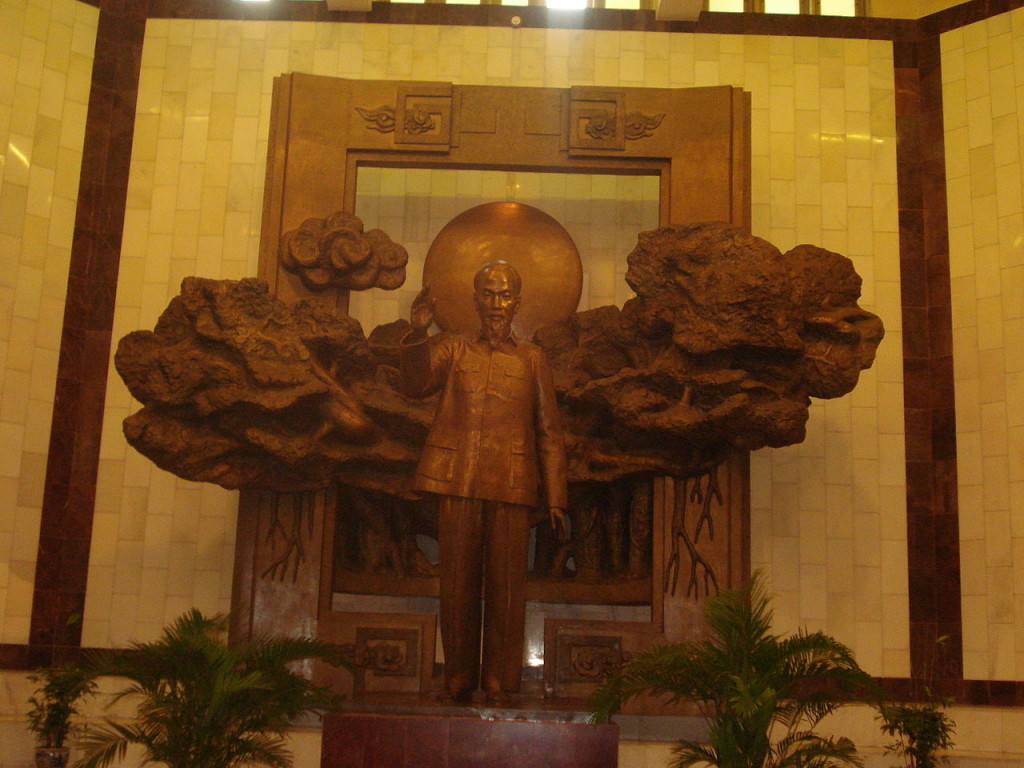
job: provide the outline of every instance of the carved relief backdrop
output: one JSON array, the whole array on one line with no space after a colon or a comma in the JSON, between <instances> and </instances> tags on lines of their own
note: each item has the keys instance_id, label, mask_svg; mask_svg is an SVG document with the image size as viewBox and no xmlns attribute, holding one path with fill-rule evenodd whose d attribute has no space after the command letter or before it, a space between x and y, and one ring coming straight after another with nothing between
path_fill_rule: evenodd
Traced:
<instances>
[{"instance_id":1,"label":"carved relief backdrop","mask_svg":"<svg viewBox=\"0 0 1024 768\"><path fill-rule=\"evenodd\" d=\"M749 221L749 98L734 87L680 89L469 87L440 82L359 80L294 74L276 79L259 270L274 295L287 300L319 295L347 308L349 289L396 288L401 281L373 268L346 269L342 282L331 282L315 256L302 249L326 209L355 210L359 170L368 166L531 171L655 176L657 222L727 221L746 226ZM561 546L539 525L526 595L541 602L608 605L598 617L609 620L620 606L644 606L624 618L650 623L673 638L702 635L704 622L695 619L702 596L741 583L747 570L746 457L710 448L682 469L656 469L683 475L712 471L705 484L690 491L667 482L633 479L629 472L652 471L652 454L664 449L673 468L689 443L674 451L657 438L633 460L617 454L600 459L602 434L584 439L599 458L583 458L570 470L572 541ZM404 454L391 450L378 470L376 458L340 469L336 494L242 494L239 514L234 597L238 632L265 631L282 625L338 643L343 624L334 612L383 607L350 594L419 598L438 594L424 541L433 539L431 500L415 505L401 499L402 479L386 479ZM589 221L586 246L601 242L593 261L608 260L608 248L630 249L634 237L623 237L622 227L644 225L642 212L629 203L593 201L586 205L554 204L554 213ZM433 210L413 194L406 212L410 231L432 239L429 220L416 220L417 209L436 218L436 228L461 211L456 201L437 198ZM387 358L393 327L374 329L370 343ZM704 499L714 519L688 513ZM541 660L540 637L530 638L531 660ZM395 418L411 408L398 404ZM399 267L404 278L405 249ZM380 241L379 229L367 233Z\"/></svg>"},{"instance_id":2,"label":"carved relief backdrop","mask_svg":"<svg viewBox=\"0 0 1024 768\"><path fill-rule=\"evenodd\" d=\"M309 23L150 21L147 32L115 334L151 326L186 274L236 278L255 273L272 77L289 70L359 78L441 79L470 84L682 87L727 84L749 90L753 109L753 231L784 248L810 241L849 255L865 279L863 305L882 316L890 332L876 363L850 397L814 406L807 444L753 456L753 562L767 567L778 601L779 630L802 624L822 627L850 642L872 671L897 676L907 672L905 544L902 464L882 458L902 455L902 407L891 45L883 42L501 29L321 25ZM235 494L171 478L125 447L119 421L132 409L122 385L113 375L108 395L93 553L83 642L94 646L149 636L187 605L224 610L230 593Z\"/></svg>"}]
</instances>

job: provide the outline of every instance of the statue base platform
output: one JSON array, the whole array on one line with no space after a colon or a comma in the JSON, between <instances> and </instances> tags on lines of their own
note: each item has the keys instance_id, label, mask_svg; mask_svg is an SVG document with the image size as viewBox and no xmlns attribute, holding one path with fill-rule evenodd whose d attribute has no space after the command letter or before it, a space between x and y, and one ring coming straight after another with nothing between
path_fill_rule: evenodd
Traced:
<instances>
[{"instance_id":1,"label":"statue base platform","mask_svg":"<svg viewBox=\"0 0 1024 768\"><path fill-rule=\"evenodd\" d=\"M421 768L617 768L619 730L616 724L591 725L587 722L588 712L524 708L508 709L497 706L404 705L396 701L376 704L351 702L346 711L326 715L323 724L321 768L401 768L406 765Z\"/></svg>"}]
</instances>

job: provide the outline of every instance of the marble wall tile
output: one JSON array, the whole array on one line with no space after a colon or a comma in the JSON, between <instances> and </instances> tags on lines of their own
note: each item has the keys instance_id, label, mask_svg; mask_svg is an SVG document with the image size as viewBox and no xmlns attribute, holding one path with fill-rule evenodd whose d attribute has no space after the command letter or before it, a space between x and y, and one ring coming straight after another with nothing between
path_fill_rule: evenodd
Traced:
<instances>
[{"instance_id":1,"label":"marble wall tile","mask_svg":"<svg viewBox=\"0 0 1024 768\"><path fill-rule=\"evenodd\" d=\"M96 38L98 10L70 0L39 1L3 0L0 6L4 40L2 60L8 75L0 92L0 228L4 268L0 277L0 437L3 447L0 474L6 488L4 510L14 535L0 536L0 560L6 565L0 572L0 643L25 643L28 639L34 573L60 341L63 309L69 265L92 64L92 42Z\"/></svg>"},{"instance_id":2,"label":"marble wall tile","mask_svg":"<svg viewBox=\"0 0 1024 768\"><path fill-rule=\"evenodd\" d=\"M1024 10L1015 10L942 35L946 155L951 177L948 193L951 222L950 259L954 279L952 295L953 356L956 361L955 375L958 470L965 479L960 491L961 543L963 550L965 676L969 678L1019 680L1024 673L1016 647L1024 643L1024 617L1020 612L1022 550L1016 537L1024 510L1011 491L1011 474L1019 462L1008 428L1024 391L1021 380L1010 375L1007 366L1021 357L1011 340L1012 318L1020 312L1021 301L1013 265L1022 235L1020 180L1022 145L1017 125L1022 115L1021 86L1009 73L1024 57Z\"/></svg>"}]
</instances>

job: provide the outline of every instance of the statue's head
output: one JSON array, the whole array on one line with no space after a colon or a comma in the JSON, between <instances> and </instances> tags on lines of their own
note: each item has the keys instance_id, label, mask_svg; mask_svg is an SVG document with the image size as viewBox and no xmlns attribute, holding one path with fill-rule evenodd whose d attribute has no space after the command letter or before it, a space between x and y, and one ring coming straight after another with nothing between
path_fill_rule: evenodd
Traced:
<instances>
[{"instance_id":1,"label":"statue's head","mask_svg":"<svg viewBox=\"0 0 1024 768\"><path fill-rule=\"evenodd\" d=\"M507 337L511 330L512 321L520 305L521 291L521 278L512 265L504 261L494 261L483 265L477 272L474 278L474 302L481 320L482 330L492 340L496 341Z\"/></svg>"}]
</instances>

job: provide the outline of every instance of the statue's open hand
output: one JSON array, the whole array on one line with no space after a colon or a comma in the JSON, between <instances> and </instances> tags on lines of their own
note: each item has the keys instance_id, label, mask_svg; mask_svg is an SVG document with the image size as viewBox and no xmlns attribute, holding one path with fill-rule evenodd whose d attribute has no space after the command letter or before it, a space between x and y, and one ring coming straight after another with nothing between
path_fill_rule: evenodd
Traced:
<instances>
[{"instance_id":1,"label":"statue's open hand","mask_svg":"<svg viewBox=\"0 0 1024 768\"><path fill-rule=\"evenodd\" d=\"M431 295L429 286L424 286L413 301L411 306L410 315L410 323L413 331L420 335L425 335L430 326L433 322L434 316L434 299Z\"/></svg>"},{"instance_id":2,"label":"statue's open hand","mask_svg":"<svg viewBox=\"0 0 1024 768\"><path fill-rule=\"evenodd\" d=\"M557 539L564 542L569 540L569 520L566 512L563 508L549 507L549 517L552 528L555 531Z\"/></svg>"}]
</instances>

